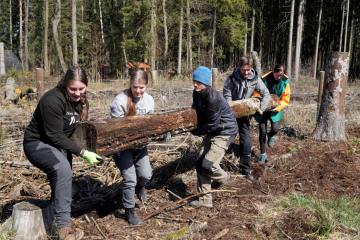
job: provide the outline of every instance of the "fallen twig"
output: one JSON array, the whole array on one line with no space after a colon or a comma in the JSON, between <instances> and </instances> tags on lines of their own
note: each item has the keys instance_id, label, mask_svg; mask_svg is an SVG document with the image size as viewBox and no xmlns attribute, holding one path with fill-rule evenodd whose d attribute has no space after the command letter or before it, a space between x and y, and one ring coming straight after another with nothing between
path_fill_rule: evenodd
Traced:
<instances>
[{"instance_id":1,"label":"fallen twig","mask_svg":"<svg viewBox=\"0 0 360 240\"><path fill-rule=\"evenodd\" d=\"M174 202L172 202L155 211L151 213L147 216L143 218L143 221L145 221L153 217L158 215L163 212L171 211L179 208L188 203L188 200L192 199L196 197L200 197L207 194L218 192L237 192L232 190L227 190L223 189L225 190L213 190L205 192L197 193L198 194L193 194L184 198L178 200ZM175 204L175 208L174 206Z\"/></svg>"},{"instance_id":2,"label":"fallen twig","mask_svg":"<svg viewBox=\"0 0 360 240\"><path fill-rule=\"evenodd\" d=\"M227 234L229 230L229 229L226 228L224 229L215 235L211 240L216 240L221 238Z\"/></svg>"},{"instance_id":3,"label":"fallen twig","mask_svg":"<svg viewBox=\"0 0 360 240\"><path fill-rule=\"evenodd\" d=\"M100 233L103 237L104 239L108 239L106 235L103 233L98 224L92 216L91 219Z\"/></svg>"},{"instance_id":4,"label":"fallen twig","mask_svg":"<svg viewBox=\"0 0 360 240\"><path fill-rule=\"evenodd\" d=\"M289 239L292 240L292 238L282 229L280 227L277 223L278 222L274 221L275 226L279 229L281 233Z\"/></svg>"}]
</instances>

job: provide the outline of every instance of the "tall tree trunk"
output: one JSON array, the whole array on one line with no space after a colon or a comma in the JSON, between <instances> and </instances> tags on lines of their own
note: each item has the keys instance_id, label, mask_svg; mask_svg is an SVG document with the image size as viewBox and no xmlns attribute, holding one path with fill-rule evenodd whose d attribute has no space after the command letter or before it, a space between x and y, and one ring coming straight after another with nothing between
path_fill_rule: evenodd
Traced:
<instances>
[{"instance_id":1,"label":"tall tree trunk","mask_svg":"<svg viewBox=\"0 0 360 240\"><path fill-rule=\"evenodd\" d=\"M287 56L287 72L288 76L291 76L292 72L292 46L293 30L294 14L295 0L291 0L290 20L289 33L288 49Z\"/></svg>"},{"instance_id":2,"label":"tall tree trunk","mask_svg":"<svg viewBox=\"0 0 360 240\"><path fill-rule=\"evenodd\" d=\"M344 50L346 53L347 49L347 40L348 24L349 16L350 4L350 0L347 0L347 4L346 17L345 32L344 43Z\"/></svg>"},{"instance_id":3,"label":"tall tree trunk","mask_svg":"<svg viewBox=\"0 0 360 240\"><path fill-rule=\"evenodd\" d=\"M59 42L58 29L58 25L60 21L61 17L61 0L57 0L56 7L56 12L53 20L52 23L53 34L56 47L60 63L63 73L65 73L67 68L63 57L63 54L61 46Z\"/></svg>"},{"instance_id":4,"label":"tall tree trunk","mask_svg":"<svg viewBox=\"0 0 360 240\"><path fill-rule=\"evenodd\" d=\"M255 17L256 11L255 13L255 8L253 8L252 13L252 22L251 35L250 50L250 54L253 50L254 52L254 42L255 26Z\"/></svg>"},{"instance_id":5,"label":"tall tree trunk","mask_svg":"<svg viewBox=\"0 0 360 240\"><path fill-rule=\"evenodd\" d=\"M29 36L28 32L29 28L29 0L26 0L25 5L25 26L24 43L24 48L25 52L24 53L24 65L25 71L29 71L29 57L28 40Z\"/></svg>"},{"instance_id":6,"label":"tall tree trunk","mask_svg":"<svg viewBox=\"0 0 360 240\"><path fill-rule=\"evenodd\" d=\"M9 0L9 29L10 45L10 49L14 48L13 47L13 36L12 21L12 0Z\"/></svg>"},{"instance_id":7,"label":"tall tree trunk","mask_svg":"<svg viewBox=\"0 0 360 240\"><path fill-rule=\"evenodd\" d=\"M19 52L20 58L22 65L22 70L24 70L24 57L23 40L23 11L22 7L23 3L22 0L19 0L19 48L20 48Z\"/></svg>"},{"instance_id":8,"label":"tall tree trunk","mask_svg":"<svg viewBox=\"0 0 360 240\"><path fill-rule=\"evenodd\" d=\"M44 67L45 75L48 75L50 72L49 62L48 55L48 40L49 22L49 2L48 0L44 0L44 37L43 44L44 52L43 50L44 58Z\"/></svg>"},{"instance_id":9,"label":"tall tree trunk","mask_svg":"<svg viewBox=\"0 0 360 240\"><path fill-rule=\"evenodd\" d=\"M351 67L351 63L353 56L353 46L354 40L353 42L354 36L354 17L351 22L351 27L349 41L349 68Z\"/></svg>"},{"instance_id":10,"label":"tall tree trunk","mask_svg":"<svg viewBox=\"0 0 360 240\"><path fill-rule=\"evenodd\" d=\"M262 57L263 47L263 16L263 9L264 9L263 5L264 5L263 1L260 1L260 5L259 20L259 34L258 38L259 40L259 52L258 56L261 62ZM276 52L275 53L276 55Z\"/></svg>"},{"instance_id":11,"label":"tall tree trunk","mask_svg":"<svg viewBox=\"0 0 360 240\"><path fill-rule=\"evenodd\" d=\"M302 37L303 27L304 9L305 0L301 0L300 2L299 9L298 21L297 30L296 45L295 60L294 79L296 81L298 80L301 62L301 49Z\"/></svg>"},{"instance_id":12,"label":"tall tree trunk","mask_svg":"<svg viewBox=\"0 0 360 240\"><path fill-rule=\"evenodd\" d=\"M121 43L124 58L125 64L123 65L126 65L128 63L127 54L125 46L125 27L126 29L125 21L125 17L123 14L122 23L122 45ZM122 7L125 7L126 3L126 0L123 0L122 3L123 4ZM125 77L127 74L127 70L125 73Z\"/></svg>"},{"instance_id":13,"label":"tall tree trunk","mask_svg":"<svg viewBox=\"0 0 360 240\"><path fill-rule=\"evenodd\" d=\"M151 63L151 69L154 70L156 69L156 43L157 39L156 35L156 0L152 0L152 5L151 10L152 8L151 15L151 44L150 49Z\"/></svg>"},{"instance_id":14,"label":"tall tree trunk","mask_svg":"<svg viewBox=\"0 0 360 240\"><path fill-rule=\"evenodd\" d=\"M167 19L166 4L166 0L162 0L163 17L164 36L164 55L165 61L167 61L168 47L168 36Z\"/></svg>"},{"instance_id":15,"label":"tall tree trunk","mask_svg":"<svg viewBox=\"0 0 360 240\"><path fill-rule=\"evenodd\" d=\"M315 54L314 61L314 67L313 78L316 79L317 65L318 61L318 52L320 37L321 26L322 16L322 12L323 0L321 0L319 14L318 22L318 26L316 42Z\"/></svg>"},{"instance_id":16,"label":"tall tree trunk","mask_svg":"<svg viewBox=\"0 0 360 240\"><path fill-rule=\"evenodd\" d=\"M104 45L104 37L103 24L102 9L101 4L102 6L102 4L101 0L98 1L99 11L100 22L101 32L101 36L102 42Z\"/></svg>"},{"instance_id":17,"label":"tall tree trunk","mask_svg":"<svg viewBox=\"0 0 360 240\"><path fill-rule=\"evenodd\" d=\"M187 0L187 10L186 8L187 14L186 12L187 16L187 70L188 72L192 70L192 64L193 66L192 59L192 36L191 27L190 4L190 0Z\"/></svg>"},{"instance_id":18,"label":"tall tree trunk","mask_svg":"<svg viewBox=\"0 0 360 240\"><path fill-rule=\"evenodd\" d=\"M182 44L183 26L183 0L181 0L180 5L180 14L179 31L179 36L178 53L178 60L177 73L180 74L181 74L181 69L182 51Z\"/></svg>"},{"instance_id":19,"label":"tall tree trunk","mask_svg":"<svg viewBox=\"0 0 360 240\"><path fill-rule=\"evenodd\" d=\"M316 127L313 133L314 138L324 140L334 141L335 140L346 140L345 123L345 99L348 79L349 59L349 54L346 52L333 52L327 63L325 85Z\"/></svg>"},{"instance_id":20,"label":"tall tree trunk","mask_svg":"<svg viewBox=\"0 0 360 240\"><path fill-rule=\"evenodd\" d=\"M211 54L211 68L213 68L214 64L214 60L215 44L216 31L217 17L217 13L216 9L214 9L213 22L212 37Z\"/></svg>"},{"instance_id":21,"label":"tall tree trunk","mask_svg":"<svg viewBox=\"0 0 360 240\"><path fill-rule=\"evenodd\" d=\"M344 7L345 2L343 1L341 5L342 13L341 26L340 37L339 52L343 51L342 50L342 46L343 34L344 21L345 15L345 5Z\"/></svg>"},{"instance_id":22,"label":"tall tree trunk","mask_svg":"<svg viewBox=\"0 0 360 240\"><path fill-rule=\"evenodd\" d=\"M78 56L77 39L77 28L76 13L77 15L76 6L76 0L71 0L72 6L72 37L73 55L73 65L77 65L78 63Z\"/></svg>"},{"instance_id":23,"label":"tall tree trunk","mask_svg":"<svg viewBox=\"0 0 360 240\"><path fill-rule=\"evenodd\" d=\"M244 44L244 54L242 55L246 56L247 54L247 46L248 30L248 26L247 19L245 19L245 29Z\"/></svg>"}]
</instances>

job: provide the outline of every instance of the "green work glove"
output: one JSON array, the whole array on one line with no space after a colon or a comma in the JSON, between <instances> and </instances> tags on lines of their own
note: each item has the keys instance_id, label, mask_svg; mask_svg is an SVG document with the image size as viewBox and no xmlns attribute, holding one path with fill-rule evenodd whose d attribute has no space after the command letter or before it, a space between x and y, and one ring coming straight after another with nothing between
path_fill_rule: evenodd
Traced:
<instances>
[{"instance_id":1,"label":"green work glove","mask_svg":"<svg viewBox=\"0 0 360 240\"><path fill-rule=\"evenodd\" d=\"M88 162L91 165L100 163L102 159L102 157L95 153L90 151L85 150L83 154L83 157L87 163Z\"/></svg>"}]
</instances>

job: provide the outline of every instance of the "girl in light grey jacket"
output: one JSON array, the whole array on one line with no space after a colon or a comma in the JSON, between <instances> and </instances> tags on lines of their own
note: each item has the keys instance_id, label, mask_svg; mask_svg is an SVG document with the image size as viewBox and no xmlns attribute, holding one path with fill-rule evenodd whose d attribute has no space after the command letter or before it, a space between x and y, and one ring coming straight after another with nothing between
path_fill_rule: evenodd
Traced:
<instances>
[{"instance_id":1,"label":"girl in light grey jacket","mask_svg":"<svg viewBox=\"0 0 360 240\"><path fill-rule=\"evenodd\" d=\"M125 216L130 225L135 225L142 224L134 209L135 207L135 193L142 203L148 199L145 190L145 184L152 178L152 170L149 159L147 148L147 145L136 149L129 149L122 151L114 156L117 167L120 169L123 178L122 187L122 202L125 209ZM154 98L146 92L148 82L148 78L146 72L142 70L131 71L130 82L130 88L125 90L116 96L110 106L111 116L116 118L129 116L150 114L154 112Z\"/></svg>"}]
</instances>

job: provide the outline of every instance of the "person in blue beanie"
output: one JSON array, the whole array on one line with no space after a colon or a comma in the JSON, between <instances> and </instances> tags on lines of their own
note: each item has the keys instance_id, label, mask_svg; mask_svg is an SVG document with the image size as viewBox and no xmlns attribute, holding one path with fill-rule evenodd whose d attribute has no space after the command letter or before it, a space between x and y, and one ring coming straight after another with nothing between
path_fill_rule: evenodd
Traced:
<instances>
[{"instance_id":1,"label":"person in blue beanie","mask_svg":"<svg viewBox=\"0 0 360 240\"><path fill-rule=\"evenodd\" d=\"M192 134L199 136L204 135L202 146L198 159L196 160L197 182L197 189L199 193L205 193L197 200L190 202L190 205L197 207L206 207L211 208L213 204L211 193L205 194L211 190L211 185L218 188L224 184L229 178L229 174L220 167L220 163L224 156L226 151L237 135L238 128L235 116L225 99L220 93L211 87L212 83L211 69L203 66L199 66L194 71L192 76L194 89L193 92L193 102L192 107L196 110L198 122L196 129L192 130Z\"/></svg>"},{"instance_id":2,"label":"person in blue beanie","mask_svg":"<svg viewBox=\"0 0 360 240\"><path fill-rule=\"evenodd\" d=\"M223 90L223 94L225 98L228 102L238 100L246 99L252 97L255 91L259 93L261 99L259 112L260 114L266 110L267 110L270 104L271 98L269 91L262 80L257 74L255 70L252 68L250 59L247 57L240 57L239 65L229 77L225 80ZM250 128L250 117L246 116L237 119L238 126L239 130L240 144L240 171L245 177L251 181L255 180L251 172L251 150L252 146Z\"/></svg>"}]
</instances>

